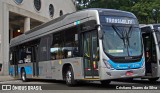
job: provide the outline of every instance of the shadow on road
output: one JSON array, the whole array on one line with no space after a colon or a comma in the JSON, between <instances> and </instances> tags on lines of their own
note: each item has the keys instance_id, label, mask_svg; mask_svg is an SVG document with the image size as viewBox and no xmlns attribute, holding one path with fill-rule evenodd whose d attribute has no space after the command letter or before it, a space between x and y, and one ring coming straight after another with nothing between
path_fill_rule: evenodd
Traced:
<instances>
[{"instance_id":1,"label":"shadow on road","mask_svg":"<svg viewBox=\"0 0 160 93\"><path fill-rule=\"evenodd\" d=\"M83 82L83 81L78 83L78 84L73 87L68 87L65 82L66 81L52 80L45 80L33 79L28 81L29 82L40 82L48 84L48 85L47 89L51 89L62 90L73 90L71 89L76 90L94 90L92 89L99 90L114 90L117 88L115 87L121 84L115 84L103 85L98 82L99 81L95 82Z\"/></svg>"},{"instance_id":2,"label":"shadow on road","mask_svg":"<svg viewBox=\"0 0 160 93\"><path fill-rule=\"evenodd\" d=\"M68 87L65 83L65 81L51 80L39 80L35 79L37 80L33 79L35 80L29 80L29 82L42 82L42 84L46 84L45 83L47 84L47 89L58 90L94 90L92 89L97 90L115 90L118 85L118 87L121 86L131 87L134 86L144 86L149 85L147 86L153 85L155 86L160 85L160 82L150 82L146 80L136 80L130 81L120 80L112 81L114 82L108 85L101 85L98 81L96 82L81 82L76 85L77 86L72 87Z\"/></svg>"},{"instance_id":3,"label":"shadow on road","mask_svg":"<svg viewBox=\"0 0 160 93\"><path fill-rule=\"evenodd\" d=\"M151 81L145 79L139 80L134 80L122 79L118 79L120 80L115 80L116 82L120 82L133 83L141 84L145 85L143 84L148 85L160 85L160 81L151 82Z\"/></svg>"}]
</instances>

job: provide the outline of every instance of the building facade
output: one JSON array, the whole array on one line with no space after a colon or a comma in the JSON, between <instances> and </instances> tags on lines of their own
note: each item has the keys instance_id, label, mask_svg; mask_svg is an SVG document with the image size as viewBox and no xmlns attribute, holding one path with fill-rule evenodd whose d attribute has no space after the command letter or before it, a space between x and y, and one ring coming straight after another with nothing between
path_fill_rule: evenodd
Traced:
<instances>
[{"instance_id":1,"label":"building facade","mask_svg":"<svg viewBox=\"0 0 160 93\"><path fill-rule=\"evenodd\" d=\"M71 13L76 11L75 2L75 0L0 0L0 75L8 75L9 57L9 45L10 39L22 34L27 31L45 22L49 21L58 17L64 14Z\"/></svg>"}]
</instances>

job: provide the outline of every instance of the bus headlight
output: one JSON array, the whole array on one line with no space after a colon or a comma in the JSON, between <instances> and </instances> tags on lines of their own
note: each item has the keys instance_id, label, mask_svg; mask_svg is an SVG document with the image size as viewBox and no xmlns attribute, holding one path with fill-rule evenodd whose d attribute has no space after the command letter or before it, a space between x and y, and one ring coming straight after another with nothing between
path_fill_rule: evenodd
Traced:
<instances>
[{"instance_id":1,"label":"bus headlight","mask_svg":"<svg viewBox=\"0 0 160 93\"><path fill-rule=\"evenodd\" d=\"M114 70L112 69L114 69L110 63L105 59L103 59L103 61L108 69Z\"/></svg>"}]
</instances>

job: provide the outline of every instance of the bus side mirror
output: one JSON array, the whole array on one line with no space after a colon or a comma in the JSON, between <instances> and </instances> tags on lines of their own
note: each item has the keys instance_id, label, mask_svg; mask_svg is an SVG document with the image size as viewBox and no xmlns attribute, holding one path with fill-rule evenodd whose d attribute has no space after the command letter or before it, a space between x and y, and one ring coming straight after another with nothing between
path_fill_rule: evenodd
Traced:
<instances>
[{"instance_id":1,"label":"bus side mirror","mask_svg":"<svg viewBox=\"0 0 160 93\"><path fill-rule=\"evenodd\" d=\"M103 32L102 31L98 31L98 35L99 39L103 39ZM99 24L98 24L94 27L97 29L102 26Z\"/></svg>"},{"instance_id":2,"label":"bus side mirror","mask_svg":"<svg viewBox=\"0 0 160 93\"><path fill-rule=\"evenodd\" d=\"M98 35L99 39L103 39L103 32L102 31L98 31Z\"/></svg>"},{"instance_id":3,"label":"bus side mirror","mask_svg":"<svg viewBox=\"0 0 160 93\"><path fill-rule=\"evenodd\" d=\"M99 26L100 27L102 26L100 24L96 24L95 27L97 30Z\"/></svg>"}]
</instances>

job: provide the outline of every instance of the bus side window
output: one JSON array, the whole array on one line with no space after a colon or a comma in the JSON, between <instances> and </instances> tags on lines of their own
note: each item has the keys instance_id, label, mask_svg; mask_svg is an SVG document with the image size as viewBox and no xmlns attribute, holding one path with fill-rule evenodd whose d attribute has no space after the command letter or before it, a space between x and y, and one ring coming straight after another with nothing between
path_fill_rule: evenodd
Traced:
<instances>
[{"instance_id":1,"label":"bus side window","mask_svg":"<svg viewBox=\"0 0 160 93\"><path fill-rule=\"evenodd\" d=\"M64 38L65 36L65 41L63 49L64 47L65 51L65 55L66 53L65 58L75 57L78 57L79 56L78 45L78 33L77 35L78 32L76 27L73 27L68 29L65 31L65 35Z\"/></svg>"},{"instance_id":2,"label":"bus side window","mask_svg":"<svg viewBox=\"0 0 160 93\"><path fill-rule=\"evenodd\" d=\"M10 51L11 49L9 57L10 63L10 65L13 65L13 50L11 48Z\"/></svg>"},{"instance_id":3,"label":"bus side window","mask_svg":"<svg viewBox=\"0 0 160 93\"><path fill-rule=\"evenodd\" d=\"M25 63L30 62L31 62L32 50L32 49L33 48L29 47L25 49L27 50L25 52L26 56L25 59L24 57Z\"/></svg>"},{"instance_id":4,"label":"bus side window","mask_svg":"<svg viewBox=\"0 0 160 93\"><path fill-rule=\"evenodd\" d=\"M97 47L97 54L96 52L95 60L99 61L99 47Z\"/></svg>"},{"instance_id":5,"label":"bus side window","mask_svg":"<svg viewBox=\"0 0 160 93\"><path fill-rule=\"evenodd\" d=\"M34 45L32 48L32 62L36 62L37 61L37 57L38 45Z\"/></svg>"},{"instance_id":6,"label":"bus side window","mask_svg":"<svg viewBox=\"0 0 160 93\"><path fill-rule=\"evenodd\" d=\"M61 32L53 34L53 38L52 43L50 49L51 60L62 59L62 49L63 41L63 37Z\"/></svg>"},{"instance_id":7,"label":"bus side window","mask_svg":"<svg viewBox=\"0 0 160 93\"><path fill-rule=\"evenodd\" d=\"M42 37L41 36L40 42L38 46L38 51L37 53L38 59L36 60L41 61L46 61L50 60L50 48L52 41L52 36L51 35L47 35Z\"/></svg>"},{"instance_id":8,"label":"bus side window","mask_svg":"<svg viewBox=\"0 0 160 93\"><path fill-rule=\"evenodd\" d=\"M19 50L19 54L18 63L24 63L25 51L23 47L22 46Z\"/></svg>"},{"instance_id":9,"label":"bus side window","mask_svg":"<svg viewBox=\"0 0 160 93\"><path fill-rule=\"evenodd\" d=\"M63 59L67 58L76 57L78 56L78 39L77 41L78 35L76 35L78 32L76 27L73 27L68 29L67 30L56 33L53 33L53 39L52 44L50 48L51 61L52 60Z\"/></svg>"}]
</instances>

